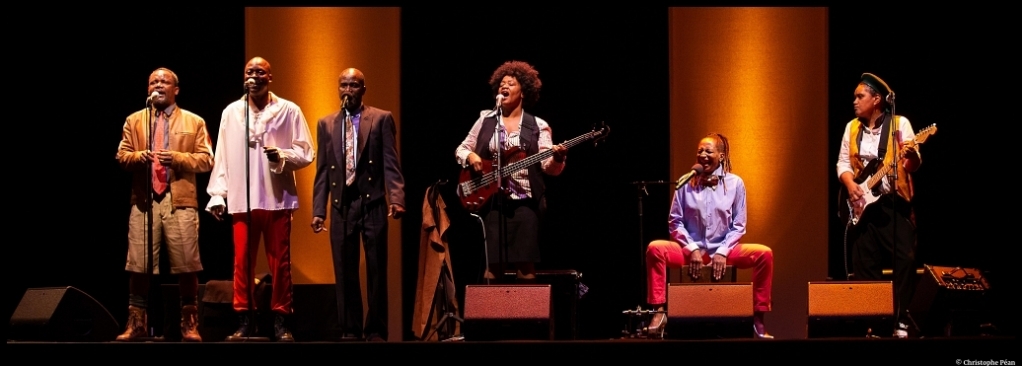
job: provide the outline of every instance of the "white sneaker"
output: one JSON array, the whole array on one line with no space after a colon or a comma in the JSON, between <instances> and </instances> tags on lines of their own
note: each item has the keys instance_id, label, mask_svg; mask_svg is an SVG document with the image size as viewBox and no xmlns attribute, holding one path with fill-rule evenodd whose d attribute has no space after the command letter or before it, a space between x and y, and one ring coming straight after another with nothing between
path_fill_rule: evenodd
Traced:
<instances>
[{"instance_id":1,"label":"white sneaker","mask_svg":"<svg viewBox=\"0 0 1022 366\"><path fill-rule=\"evenodd\" d=\"M898 322L895 330L894 331L893 336L897 338L908 338L908 325L904 323Z\"/></svg>"}]
</instances>

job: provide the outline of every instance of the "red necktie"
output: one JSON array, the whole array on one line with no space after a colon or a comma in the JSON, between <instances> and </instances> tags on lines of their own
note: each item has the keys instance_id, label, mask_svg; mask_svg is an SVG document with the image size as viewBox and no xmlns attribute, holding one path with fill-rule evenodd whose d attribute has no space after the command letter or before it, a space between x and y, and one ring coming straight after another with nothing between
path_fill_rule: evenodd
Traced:
<instances>
[{"instance_id":1,"label":"red necktie","mask_svg":"<svg viewBox=\"0 0 1022 366\"><path fill-rule=\"evenodd\" d=\"M153 191L157 195L163 194L167 187L167 168L157 159L152 162ZM152 144L154 151L165 150L165 135L166 125L165 114L161 111L156 111L157 119L154 128L154 140Z\"/></svg>"}]
</instances>

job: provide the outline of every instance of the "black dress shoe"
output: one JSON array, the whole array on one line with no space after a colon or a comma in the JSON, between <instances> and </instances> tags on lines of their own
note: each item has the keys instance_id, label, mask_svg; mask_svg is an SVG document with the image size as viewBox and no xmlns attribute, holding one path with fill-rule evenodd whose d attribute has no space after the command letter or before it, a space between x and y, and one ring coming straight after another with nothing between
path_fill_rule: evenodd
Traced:
<instances>
[{"instance_id":1,"label":"black dress shoe","mask_svg":"<svg viewBox=\"0 0 1022 366\"><path fill-rule=\"evenodd\" d=\"M226 341L230 342L235 341L243 341L257 334L257 327L256 323L252 318L248 312L239 314L239 327L236 332L226 338Z\"/></svg>"},{"instance_id":2,"label":"black dress shoe","mask_svg":"<svg viewBox=\"0 0 1022 366\"><path fill-rule=\"evenodd\" d=\"M286 326L287 321L285 315L280 314L276 314L274 327L274 331L275 337L278 342L293 342L295 341L293 336Z\"/></svg>"},{"instance_id":3,"label":"black dress shoe","mask_svg":"<svg viewBox=\"0 0 1022 366\"><path fill-rule=\"evenodd\" d=\"M353 333L343 333L340 339L341 342L346 342L361 341L363 340L361 336L361 335Z\"/></svg>"}]
</instances>

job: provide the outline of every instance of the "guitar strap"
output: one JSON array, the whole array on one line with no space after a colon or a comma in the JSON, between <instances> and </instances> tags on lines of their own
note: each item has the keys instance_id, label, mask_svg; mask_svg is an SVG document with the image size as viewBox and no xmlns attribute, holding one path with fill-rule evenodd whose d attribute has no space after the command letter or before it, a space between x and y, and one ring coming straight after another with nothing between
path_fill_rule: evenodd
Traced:
<instances>
[{"instance_id":1,"label":"guitar strap","mask_svg":"<svg viewBox=\"0 0 1022 366\"><path fill-rule=\"evenodd\" d=\"M861 177L874 174L878 165L867 166L859 159L862 140L868 128L859 118L853 121L851 131L853 142L850 147L850 154L853 157L850 162L856 177ZM888 158L887 154L889 138L891 136L892 114L886 113L880 117L881 129L880 137L877 148L877 160L874 162L885 162Z\"/></svg>"},{"instance_id":2,"label":"guitar strap","mask_svg":"<svg viewBox=\"0 0 1022 366\"><path fill-rule=\"evenodd\" d=\"M877 156L880 158L885 159L888 145L889 138L891 134L892 115L886 112L881 118L881 136L878 145L878 149ZM856 137L856 151L861 145L861 141L865 132L868 128L859 120L860 126L858 135Z\"/></svg>"},{"instance_id":3,"label":"guitar strap","mask_svg":"<svg viewBox=\"0 0 1022 366\"><path fill-rule=\"evenodd\" d=\"M891 136L892 114L886 112L882 118L883 120L881 126L881 135L878 147L878 157L886 158L889 138Z\"/></svg>"}]
</instances>

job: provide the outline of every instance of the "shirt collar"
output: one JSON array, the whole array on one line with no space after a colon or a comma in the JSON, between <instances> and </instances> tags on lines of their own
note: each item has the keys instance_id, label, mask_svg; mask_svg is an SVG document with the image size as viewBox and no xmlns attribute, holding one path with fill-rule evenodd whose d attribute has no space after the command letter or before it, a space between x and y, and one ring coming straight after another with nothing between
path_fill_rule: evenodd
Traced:
<instances>
[{"instance_id":1,"label":"shirt collar","mask_svg":"<svg viewBox=\"0 0 1022 366\"><path fill-rule=\"evenodd\" d=\"M363 104L356 108L355 112L350 115L353 117L359 116L364 110L365 106L365 105ZM348 112L346 108L345 110L342 106L342 110L346 115Z\"/></svg>"},{"instance_id":2,"label":"shirt collar","mask_svg":"<svg viewBox=\"0 0 1022 366\"><path fill-rule=\"evenodd\" d=\"M855 118L860 123L861 129L870 131L874 130L878 130L881 128L884 121L886 117L886 112L880 114L877 118L877 122L876 126L872 129L869 128L868 122L866 122L861 118Z\"/></svg>"},{"instance_id":3,"label":"shirt collar","mask_svg":"<svg viewBox=\"0 0 1022 366\"><path fill-rule=\"evenodd\" d=\"M175 103L162 110L157 110L157 112L160 112L167 116L168 116L172 115L176 108L176 103Z\"/></svg>"}]
</instances>

